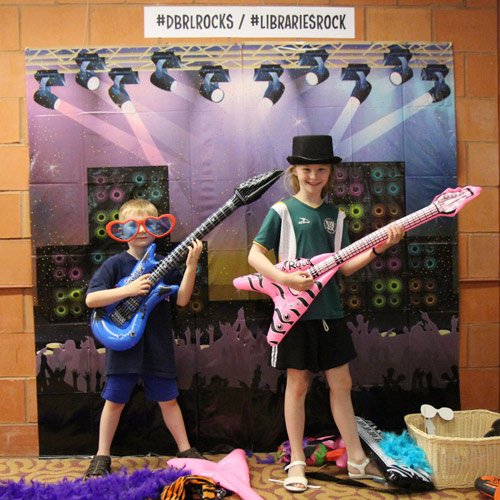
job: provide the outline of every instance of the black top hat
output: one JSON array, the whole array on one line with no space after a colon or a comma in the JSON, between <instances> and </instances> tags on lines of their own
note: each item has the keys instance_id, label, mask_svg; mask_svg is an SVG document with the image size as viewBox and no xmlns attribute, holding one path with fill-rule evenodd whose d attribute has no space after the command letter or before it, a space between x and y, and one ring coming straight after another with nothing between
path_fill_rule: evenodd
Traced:
<instances>
[{"instance_id":1,"label":"black top hat","mask_svg":"<svg viewBox=\"0 0 500 500\"><path fill-rule=\"evenodd\" d=\"M330 135L304 135L293 137L293 145L292 156L287 157L288 162L293 165L322 164L332 164L341 162L342 158L334 156L332 138Z\"/></svg>"}]
</instances>

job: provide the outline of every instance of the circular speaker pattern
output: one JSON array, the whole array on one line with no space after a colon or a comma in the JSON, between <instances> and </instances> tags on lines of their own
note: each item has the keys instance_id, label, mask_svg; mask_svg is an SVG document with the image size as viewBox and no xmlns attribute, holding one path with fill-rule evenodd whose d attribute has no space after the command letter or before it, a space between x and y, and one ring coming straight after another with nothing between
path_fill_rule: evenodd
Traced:
<instances>
[{"instance_id":1,"label":"circular speaker pattern","mask_svg":"<svg viewBox=\"0 0 500 500\"><path fill-rule=\"evenodd\" d=\"M426 279L424 283L424 286L425 290L429 291L433 291L437 290L437 281L434 279Z\"/></svg>"},{"instance_id":2,"label":"circular speaker pattern","mask_svg":"<svg viewBox=\"0 0 500 500\"><path fill-rule=\"evenodd\" d=\"M401 208L396 204L390 204L389 207L388 212L391 217L394 217L399 218L401 214Z\"/></svg>"},{"instance_id":3,"label":"circular speaker pattern","mask_svg":"<svg viewBox=\"0 0 500 500\"><path fill-rule=\"evenodd\" d=\"M111 190L110 189L109 196L110 200L116 203L117 203L121 202L124 198L125 195L124 190L119 187L114 186Z\"/></svg>"},{"instance_id":4,"label":"circular speaker pattern","mask_svg":"<svg viewBox=\"0 0 500 500\"><path fill-rule=\"evenodd\" d=\"M378 279L374 281L372 285L372 288L375 293L382 293L385 289L385 284L384 280L380 279Z\"/></svg>"},{"instance_id":5,"label":"circular speaker pattern","mask_svg":"<svg viewBox=\"0 0 500 500\"><path fill-rule=\"evenodd\" d=\"M91 259L94 264L100 265L104 260L104 255L100 252L93 252L91 255Z\"/></svg>"},{"instance_id":6,"label":"circular speaker pattern","mask_svg":"<svg viewBox=\"0 0 500 500\"><path fill-rule=\"evenodd\" d=\"M62 279L66 277L66 269L65 269L61 267L58 267L53 270L53 275L54 279L58 280Z\"/></svg>"},{"instance_id":7,"label":"circular speaker pattern","mask_svg":"<svg viewBox=\"0 0 500 500\"><path fill-rule=\"evenodd\" d=\"M424 295L424 303L429 307L433 307L437 304L438 300L437 299L437 295L433 293L429 293Z\"/></svg>"},{"instance_id":8,"label":"circular speaker pattern","mask_svg":"<svg viewBox=\"0 0 500 500\"><path fill-rule=\"evenodd\" d=\"M146 176L145 174L141 172L138 172L134 174L133 178L133 182L137 185L143 185L146 181Z\"/></svg>"},{"instance_id":9,"label":"circular speaker pattern","mask_svg":"<svg viewBox=\"0 0 500 500\"><path fill-rule=\"evenodd\" d=\"M383 295L379 294L373 296L372 302L375 308L383 308L386 304L386 299Z\"/></svg>"},{"instance_id":10,"label":"circular speaker pattern","mask_svg":"<svg viewBox=\"0 0 500 500\"><path fill-rule=\"evenodd\" d=\"M84 311L84 310L81 304L75 304L71 306L70 310L72 315L77 317L82 315Z\"/></svg>"},{"instance_id":11,"label":"circular speaker pattern","mask_svg":"<svg viewBox=\"0 0 500 500\"><path fill-rule=\"evenodd\" d=\"M349 188L349 192L353 197L357 197L361 196L363 192L363 188L362 184L358 183L352 183Z\"/></svg>"},{"instance_id":12,"label":"circular speaker pattern","mask_svg":"<svg viewBox=\"0 0 500 500\"><path fill-rule=\"evenodd\" d=\"M100 226L95 229L94 234L98 239L102 239L106 238L107 234L105 228L101 226Z\"/></svg>"},{"instance_id":13,"label":"circular speaker pattern","mask_svg":"<svg viewBox=\"0 0 500 500\"><path fill-rule=\"evenodd\" d=\"M53 255L52 258L53 263L58 266L64 264L66 260L66 256L62 254L56 254L58 255Z\"/></svg>"},{"instance_id":14,"label":"circular speaker pattern","mask_svg":"<svg viewBox=\"0 0 500 500\"><path fill-rule=\"evenodd\" d=\"M422 250L422 249L421 245L413 243L409 245L408 250L410 254L416 256L421 254Z\"/></svg>"},{"instance_id":15,"label":"circular speaker pattern","mask_svg":"<svg viewBox=\"0 0 500 500\"><path fill-rule=\"evenodd\" d=\"M374 183L372 186L372 191L374 195L379 196L383 195L384 191L384 185L381 183Z\"/></svg>"},{"instance_id":16,"label":"circular speaker pattern","mask_svg":"<svg viewBox=\"0 0 500 500\"><path fill-rule=\"evenodd\" d=\"M410 298L410 302L411 306L416 307L420 306L422 301L421 296L418 294L411 294Z\"/></svg>"},{"instance_id":17,"label":"circular speaker pattern","mask_svg":"<svg viewBox=\"0 0 500 500\"><path fill-rule=\"evenodd\" d=\"M351 230L355 233L361 232L363 229L363 225L360 220L353 220L350 226Z\"/></svg>"},{"instance_id":18,"label":"circular speaker pattern","mask_svg":"<svg viewBox=\"0 0 500 500\"><path fill-rule=\"evenodd\" d=\"M358 204L354 204L350 206L349 211L349 216L355 219L361 218L363 216L364 212L362 205Z\"/></svg>"},{"instance_id":19,"label":"circular speaker pattern","mask_svg":"<svg viewBox=\"0 0 500 500\"><path fill-rule=\"evenodd\" d=\"M420 259L416 259L414 258L409 260L409 266L411 270L416 271L420 270L422 266L422 262Z\"/></svg>"},{"instance_id":20,"label":"circular speaker pattern","mask_svg":"<svg viewBox=\"0 0 500 500\"><path fill-rule=\"evenodd\" d=\"M396 272L400 270L402 266L402 264L401 260L397 257L389 257L387 260L387 268L392 272Z\"/></svg>"},{"instance_id":21,"label":"circular speaker pattern","mask_svg":"<svg viewBox=\"0 0 500 500\"><path fill-rule=\"evenodd\" d=\"M380 218L385 216L385 211L386 213L385 206L382 204L375 204L372 209L372 212L375 217Z\"/></svg>"},{"instance_id":22,"label":"circular speaker pattern","mask_svg":"<svg viewBox=\"0 0 500 500\"><path fill-rule=\"evenodd\" d=\"M426 257L424 260L424 267L428 270L434 270L437 266L437 260L433 257Z\"/></svg>"},{"instance_id":23,"label":"circular speaker pattern","mask_svg":"<svg viewBox=\"0 0 500 500\"><path fill-rule=\"evenodd\" d=\"M101 187L99 188L97 188L94 192L94 196L96 200L98 203L102 203L106 201L108 198L108 194L106 189Z\"/></svg>"},{"instance_id":24,"label":"circular speaker pattern","mask_svg":"<svg viewBox=\"0 0 500 500\"><path fill-rule=\"evenodd\" d=\"M374 270L378 272L382 271L385 267L385 263L383 259L379 257L376 257L371 263L371 265Z\"/></svg>"},{"instance_id":25,"label":"circular speaker pattern","mask_svg":"<svg viewBox=\"0 0 500 500\"><path fill-rule=\"evenodd\" d=\"M69 278L75 281L81 279L83 275L83 269L79 267L74 267L69 269L68 274Z\"/></svg>"},{"instance_id":26,"label":"circular speaker pattern","mask_svg":"<svg viewBox=\"0 0 500 500\"><path fill-rule=\"evenodd\" d=\"M58 317L62 318L66 316L67 316L68 312L69 312L68 307L67 307L64 305L60 305L55 308L54 309L54 314Z\"/></svg>"},{"instance_id":27,"label":"circular speaker pattern","mask_svg":"<svg viewBox=\"0 0 500 500\"><path fill-rule=\"evenodd\" d=\"M65 300L66 298L66 292L63 290L55 290L54 295L54 297L57 302L61 302Z\"/></svg>"},{"instance_id":28,"label":"circular speaker pattern","mask_svg":"<svg viewBox=\"0 0 500 500\"><path fill-rule=\"evenodd\" d=\"M396 308L401 306L402 302L400 295L396 294L391 294L389 297L388 302L391 307Z\"/></svg>"},{"instance_id":29,"label":"circular speaker pattern","mask_svg":"<svg viewBox=\"0 0 500 500\"><path fill-rule=\"evenodd\" d=\"M348 307L351 309L359 309L361 306L361 300L359 296L353 295L355 296L350 296L348 300Z\"/></svg>"},{"instance_id":30,"label":"circular speaker pattern","mask_svg":"<svg viewBox=\"0 0 500 500\"><path fill-rule=\"evenodd\" d=\"M393 279L388 280L387 287L388 291L392 293L397 293L401 292L403 286L401 280L395 278Z\"/></svg>"},{"instance_id":31,"label":"circular speaker pattern","mask_svg":"<svg viewBox=\"0 0 500 500\"><path fill-rule=\"evenodd\" d=\"M374 180L379 181L383 179L384 177L384 169L381 167L374 167L371 171L371 176Z\"/></svg>"},{"instance_id":32,"label":"circular speaker pattern","mask_svg":"<svg viewBox=\"0 0 500 500\"><path fill-rule=\"evenodd\" d=\"M94 216L94 220L99 224L105 224L107 220L107 216L106 212L102 211L97 211Z\"/></svg>"},{"instance_id":33,"label":"circular speaker pattern","mask_svg":"<svg viewBox=\"0 0 500 500\"><path fill-rule=\"evenodd\" d=\"M394 196L398 195L400 192L401 188L398 182L389 182L387 185L387 191L389 195Z\"/></svg>"},{"instance_id":34,"label":"circular speaker pattern","mask_svg":"<svg viewBox=\"0 0 500 500\"><path fill-rule=\"evenodd\" d=\"M334 176L335 182L344 182L347 178L347 173L345 168L336 166L338 167L335 168Z\"/></svg>"},{"instance_id":35,"label":"circular speaker pattern","mask_svg":"<svg viewBox=\"0 0 500 500\"><path fill-rule=\"evenodd\" d=\"M334 192L335 196L339 197L343 197L345 196L347 192L347 188L345 184L336 184L334 187Z\"/></svg>"},{"instance_id":36,"label":"circular speaker pattern","mask_svg":"<svg viewBox=\"0 0 500 500\"><path fill-rule=\"evenodd\" d=\"M410 285L409 285L411 293L412 292L418 292L422 290L422 282L421 280L416 278L412 278L410 281Z\"/></svg>"},{"instance_id":37,"label":"circular speaker pattern","mask_svg":"<svg viewBox=\"0 0 500 500\"><path fill-rule=\"evenodd\" d=\"M352 181L356 182L361 180L363 175L361 167L353 167L349 169L349 177Z\"/></svg>"}]
</instances>

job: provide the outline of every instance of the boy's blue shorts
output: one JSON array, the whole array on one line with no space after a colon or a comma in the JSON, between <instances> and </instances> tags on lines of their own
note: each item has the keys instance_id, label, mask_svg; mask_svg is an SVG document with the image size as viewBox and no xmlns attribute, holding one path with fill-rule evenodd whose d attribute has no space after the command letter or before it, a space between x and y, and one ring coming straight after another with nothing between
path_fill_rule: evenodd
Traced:
<instances>
[{"instance_id":1,"label":"boy's blue shorts","mask_svg":"<svg viewBox=\"0 0 500 500\"><path fill-rule=\"evenodd\" d=\"M169 401L177 398L179 394L175 378L164 378L147 375L131 374L126 374L122 375L111 375L107 376L105 386L102 394L102 398L109 401L120 404L128 403L133 389L141 378L143 382L145 396L150 400L158 402Z\"/></svg>"}]
</instances>

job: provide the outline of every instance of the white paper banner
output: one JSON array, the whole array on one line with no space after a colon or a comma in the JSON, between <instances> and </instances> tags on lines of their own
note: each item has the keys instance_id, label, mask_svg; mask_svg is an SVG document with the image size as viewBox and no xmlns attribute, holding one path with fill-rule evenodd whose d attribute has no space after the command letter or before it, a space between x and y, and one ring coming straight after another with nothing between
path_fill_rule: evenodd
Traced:
<instances>
[{"instance_id":1,"label":"white paper banner","mask_svg":"<svg viewBox=\"0 0 500 500\"><path fill-rule=\"evenodd\" d=\"M355 38L355 23L354 8L320 7L219 7L145 6L144 11L144 37L149 38L165 38L172 37L179 38L218 37L258 38Z\"/></svg>"}]
</instances>

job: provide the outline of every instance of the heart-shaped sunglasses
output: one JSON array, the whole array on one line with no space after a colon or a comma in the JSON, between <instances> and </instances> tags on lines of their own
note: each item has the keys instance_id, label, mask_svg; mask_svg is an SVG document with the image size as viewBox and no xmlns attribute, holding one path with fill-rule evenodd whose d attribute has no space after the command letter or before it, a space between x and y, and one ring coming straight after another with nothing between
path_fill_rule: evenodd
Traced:
<instances>
[{"instance_id":1,"label":"heart-shaped sunglasses","mask_svg":"<svg viewBox=\"0 0 500 500\"><path fill-rule=\"evenodd\" d=\"M170 214L165 214L158 217L147 217L141 220L129 219L123 222L119 221L115 221L109 222L106 226L106 233L113 239L120 242L129 242L139 234L141 224L147 233L156 238L160 238L169 234L175 226L176 220L174 216Z\"/></svg>"}]
</instances>

